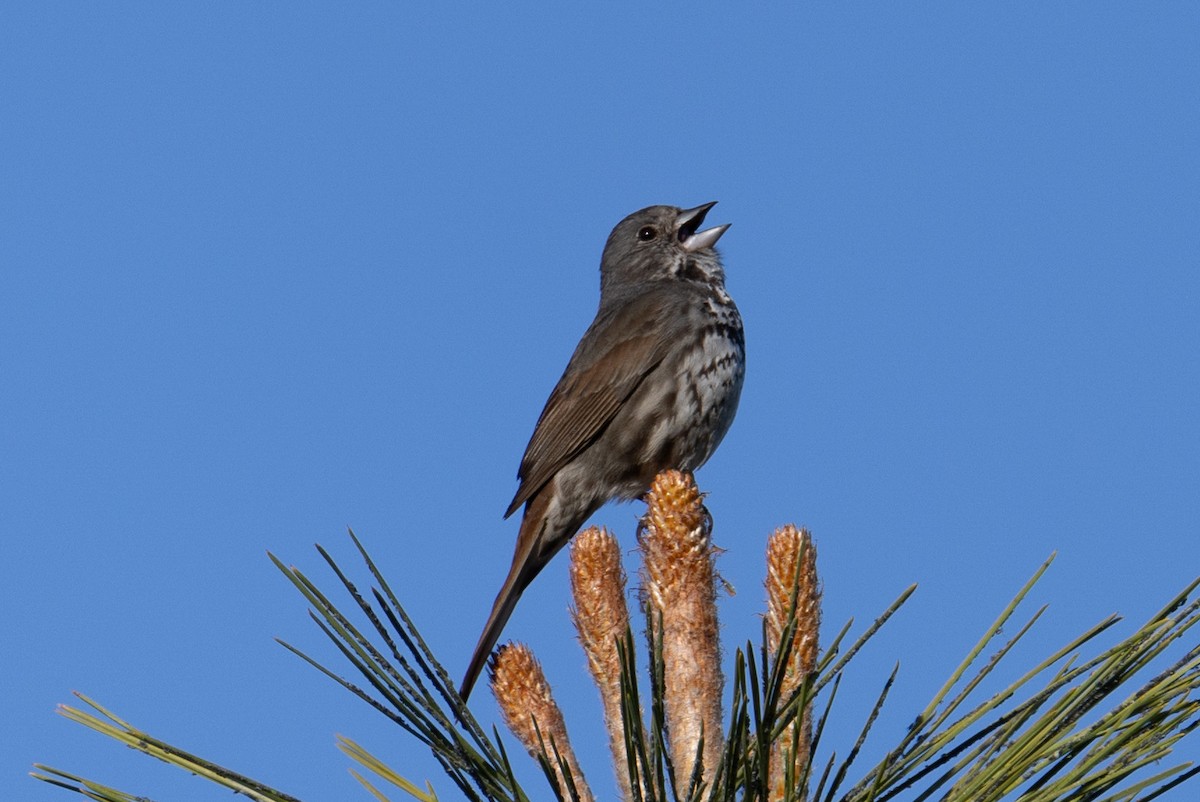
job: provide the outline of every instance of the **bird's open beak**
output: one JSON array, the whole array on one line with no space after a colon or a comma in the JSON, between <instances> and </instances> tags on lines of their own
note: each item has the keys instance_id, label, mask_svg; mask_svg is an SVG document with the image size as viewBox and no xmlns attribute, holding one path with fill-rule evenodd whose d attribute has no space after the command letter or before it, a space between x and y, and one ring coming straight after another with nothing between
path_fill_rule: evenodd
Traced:
<instances>
[{"instance_id":1,"label":"bird's open beak","mask_svg":"<svg viewBox=\"0 0 1200 802\"><path fill-rule=\"evenodd\" d=\"M702 224L707 213L718 202L714 201L691 209L682 211L677 220L679 227L679 239L684 251L693 252L712 247L729 227L730 223L698 232L698 228Z\"/></svg>"}]
</instances>

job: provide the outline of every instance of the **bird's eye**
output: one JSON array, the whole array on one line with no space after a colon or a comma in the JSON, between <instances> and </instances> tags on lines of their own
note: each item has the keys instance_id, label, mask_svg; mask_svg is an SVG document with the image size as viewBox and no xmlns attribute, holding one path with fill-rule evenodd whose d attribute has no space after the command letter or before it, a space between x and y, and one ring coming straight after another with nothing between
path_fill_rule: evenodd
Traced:
<instances>
[{"instance_id":1,"label":"bird's eye","mask_svg":"<svg viewBox=\"0 0 1200 802\"><path fill-rule=\"evenodd\" d=\"M654 239L657 235L657 230L652 226L643 226L638 232L638 238L642 241L648 241Z\"/></svg>"}]
</instances>

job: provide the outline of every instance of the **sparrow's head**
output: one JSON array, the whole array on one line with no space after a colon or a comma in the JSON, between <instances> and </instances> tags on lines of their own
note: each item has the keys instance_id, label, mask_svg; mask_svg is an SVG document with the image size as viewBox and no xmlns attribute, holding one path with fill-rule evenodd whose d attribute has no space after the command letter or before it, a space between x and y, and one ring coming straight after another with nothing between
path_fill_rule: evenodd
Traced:
<instances>
[{"instance_id":1,"label":"sparrow's head","mask_svg":"<svg viewBox=\"0 0 1200 802\"><path fill-rule=\"evenodd\" d=\"M601 261L601 293L620 288L626 288L647 282L680 281L723 286L724 274L720 259L714 247L716 242L728 228L727 224L699 231L708 211L715 205L715 201L690 209L682 209L671 206L651 206L629 215L614 228L607 241Z\"/></svg>"}]
</instances>

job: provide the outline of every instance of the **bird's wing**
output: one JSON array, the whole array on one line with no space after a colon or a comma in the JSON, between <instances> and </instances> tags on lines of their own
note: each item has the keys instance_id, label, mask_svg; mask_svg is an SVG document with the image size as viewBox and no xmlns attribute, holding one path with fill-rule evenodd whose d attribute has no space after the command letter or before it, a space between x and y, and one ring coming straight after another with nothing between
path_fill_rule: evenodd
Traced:
<instances>
[{"instance_id":1,"label":"bird's wing","mask_svg":"<svg viewBox=\"0 0 1200 802\"><path fill-rule=\"evenodd\" d=\"M599 436L647 375L655 369L675 344L673 321L681 319L664 306L664 299L657 293L644 293L617 306L615 314L600 313L582 339L564 373L548 400L525 452L518 474L521 483L505 517L510 515L536 493L566 464Z\"/></svg>"}]
</instances>

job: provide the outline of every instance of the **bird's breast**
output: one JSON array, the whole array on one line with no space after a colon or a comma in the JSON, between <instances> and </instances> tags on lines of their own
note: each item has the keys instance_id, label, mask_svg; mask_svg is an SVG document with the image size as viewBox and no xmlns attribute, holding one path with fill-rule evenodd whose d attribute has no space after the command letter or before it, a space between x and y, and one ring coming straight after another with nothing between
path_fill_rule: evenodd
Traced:
<instances>
[{"instance_id":1,"label":"bird's breast","mask_svg":"<svg viewBox=\"0 0 1200 802\"><path fill-rule=\"evenodd\" d=\"M735 306L710 300L699 311L695 325L681 339L677 349L644 384L647 391L639 404L647 433L642 445L641 462L656 472L669 468L692 471L704 464L716 449L734 419L743 382L745 365L744 336L740 317Z\"/></svg>"}]
</instances>

